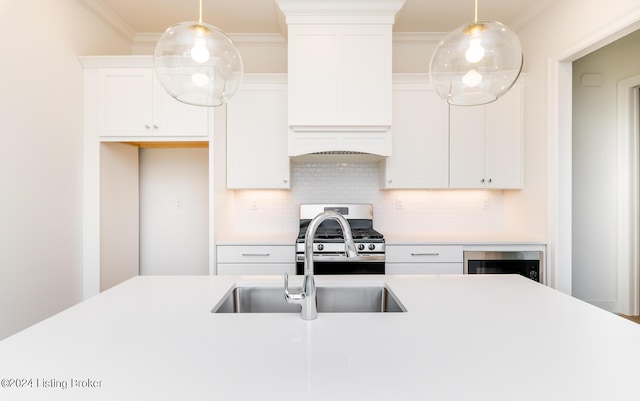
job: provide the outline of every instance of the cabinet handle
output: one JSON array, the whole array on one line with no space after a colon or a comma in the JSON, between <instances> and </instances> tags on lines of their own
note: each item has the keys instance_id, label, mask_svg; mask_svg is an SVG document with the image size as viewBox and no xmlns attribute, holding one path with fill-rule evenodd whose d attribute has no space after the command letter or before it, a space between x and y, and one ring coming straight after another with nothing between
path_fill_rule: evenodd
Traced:
<instances>
[{"instance_id":1,"label":"cabinet handle","mask_svg":"<svg viewBox=\"0 0 640 401\"><path fill-rule=\"evenodd\" d=\"M492 179L490 179L492 178L488 179L488 183L492 183Z\"/></svg>"},{"instance_id":2,"label":"cabinet handle","mask_svg":"<svg viewBox=\"0 0 640 401\"><path fill-rule=\"evenodd\" d=\"M388 179L388 183L390 184L394 181L392 179Z\"/></svg>"},{"instance_id":3,"label":"cabinet handle","mask_svg":"<svg viewBox=\"0 0 640 401\"><path fill-rule=\"evenodd\" d=\"M271 255L268 253L242 253L242 256L251 257L267 257Z\"/></svg>"},{"instance_id":4,"label":"cabinet handle","mask_svg":"<svg viewBox=\"0 0 640 401\"><path fill-rule=\"evenodd\" d=\"M288 183L289 180L285 178L284 180L283 178L283 182L285 183Z\"/></svg>"},{"instance_id":5,"label":"cabinet handle","mask_svg":"<svg viewBox=\"0 0 640 401\"><path fill-rule=\"evenodd\" d=\"M155 123L153 126L154 129L158 129L159 128Z\"/></svg>"},{"instance_id":6,"label":"cabinet handle","mask_svg":"<svg viewBox=\"0 0 640 401\"><path fill-rule=\"evenodd\" d=\"M486 182L485 181L485 179L483 178L479 181L482 183Z\"/></svg>"},{"instance_id":7,"label":"cabinet handle","mask_svg":"<svg viewBox=\"0 0 640 401\"><path fill-rule=\"evenodd\" d=\"M431 253L411 253L411 256L439 256L439 254L438 252L435 252Z\"/></svg>"},{"instance_id":8,"label":"cabinet handle","mask_svg":"<svg viewBox=\"0 0 640 401\"><path fill-rule=\"evenodd\" d=\"M146 124L145 123L145 128L148 129L152 128L149 126L151 125Z\"/></svg>"}]
</instances>

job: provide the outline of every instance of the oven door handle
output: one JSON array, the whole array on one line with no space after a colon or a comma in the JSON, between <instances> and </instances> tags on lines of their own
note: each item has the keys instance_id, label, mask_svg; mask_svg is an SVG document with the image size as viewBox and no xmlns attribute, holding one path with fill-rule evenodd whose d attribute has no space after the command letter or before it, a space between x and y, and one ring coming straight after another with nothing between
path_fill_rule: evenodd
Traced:
<instances>
[{"instance_id":1,"label":"oven door handle","mask_svg":"<svg viewBox=\"0 0 640 401\"><path fill-rule=\"evenodd\" d=\"M385 255L361 255L349 257L343 254L339 255L313 255L313 262L385 262ZM304 255L301 254L295 259L299 262L304 262Z\"/></svg>"}]
</instances>

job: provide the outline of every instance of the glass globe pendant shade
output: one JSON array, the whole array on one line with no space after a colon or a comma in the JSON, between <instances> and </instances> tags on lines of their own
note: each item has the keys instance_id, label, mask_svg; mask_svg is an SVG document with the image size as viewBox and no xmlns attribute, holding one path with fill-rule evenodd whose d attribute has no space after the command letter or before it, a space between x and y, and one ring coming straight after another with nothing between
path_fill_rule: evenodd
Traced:
<instances>
[{"instance_id":1,"label":"glass globe pendant shade","mask_svg":"<svg viewBox=\"0 0 640 401\"><path fill-rule=\"evenodd\" d=\"M213 25L197 22L185 22L172 26L163 33L156 45L153 58L155 72L161 84L171 96L184 103L201 106L219 106L225 103L234 95L241 83L243 74L243 67L240 52L231 39L222 31Z\"/></svg>"},{"instance_id":2,"label":"glass globe pendant shade","mask_svg":"<svg viewBox=\"0 0 640 401\"><path fill-rule=\"evenodd\" d=\"M520 74L522 68L523 58L520 42L517 36L501 23L492 21L478 21L465 25L448 34L436 47L432 56L429 67L431 82L438 94L450 104L455 105L478 105L493 102L508 91L513 85Z\"/></svg>"}]
</instances>

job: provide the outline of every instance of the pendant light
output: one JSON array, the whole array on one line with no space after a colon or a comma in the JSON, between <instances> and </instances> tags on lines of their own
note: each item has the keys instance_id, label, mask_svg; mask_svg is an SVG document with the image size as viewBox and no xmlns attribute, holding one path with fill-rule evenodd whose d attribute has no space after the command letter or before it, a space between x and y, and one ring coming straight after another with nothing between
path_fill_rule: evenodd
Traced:
<instances>
[{"instance_id":1,"label":"pendant light","mask_svg":"<svg viewBox=\"0 0 640 401\"><path fill-rule=\"evenodd\" d=\"M156 45L153 58L154 62L154 69L161 84L171 96L184 103L200 106L219 106L227 102L236 92L242 80L243 68L241 57L238 49L230 38L222 31L216 27L202 22L202 0L200 0L199 18L198 22L182 22L167 29L162 35Z\"/></svg>"},{"instance_id":2,"label":"pendant light","mask_svg":"<svg viewBox=\"0 0 640 401\"><path fill-rule=\"evenodd\" d=\"M518 37L503 24L493 21L477 21L478 0L475 0L475 18L473 23L464 25L449 34L436 46L429 65L431 82L438 94L451 105L480 105L495 101L512 87L520 74L522 68L523 58L521 47Z\"/></svg>"}]
</instances>

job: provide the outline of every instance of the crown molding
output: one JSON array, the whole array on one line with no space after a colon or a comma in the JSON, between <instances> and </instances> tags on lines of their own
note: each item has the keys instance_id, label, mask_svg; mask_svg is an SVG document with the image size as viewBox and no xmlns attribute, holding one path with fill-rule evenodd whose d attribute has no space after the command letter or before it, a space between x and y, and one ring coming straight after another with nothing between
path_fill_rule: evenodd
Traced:
<instances>
[{"instance_id":1,"label":"crown molding","mask_svg":"<svg viewBox=\"0 0 640 401\"><path fill-rule=\"evenodd\" d=\"M135 35L132 41L132 54L137 55L147 55L153 54L156 44L160 38L161 34L140 33Z\"/></svg>"},{"instance_id":2,"label":"crown molding","mask_svg":"<svg viewBox=\"0 0 640 401\"><path fill-rule=\"evenodd\" d=\"M286 40L280 33L229 33L228 35L237 45L274 46L286 46ZM433 33L429 32L419 33L413 33L395 32L393 35L393 42L400 43L437 43L448 33ZM140 33L135 35L133 39L132 54L150 54L162 34L158 33Z\"/></svg>"},{"instance_id":3,"label":"crown molding","mask_svg":"<svg viewBox=\"0 0 640 401\"><path fill-rule=\"evenodd\" d=\"M236 44L252 45L275 46L282 46L286 45L286 41L284 36L278 33L229 33L228 35Z\"/></svg>"},{"instance_id":4,"label":"crown molding","mask_svg":"<svg viewBox=\"0 0 640 401\"><path fill-rule=\"evenodd\" d=\"M277 33L229 33L228 35L235 44L239 45L252 46L252 45L265 47L272 46L278 46L276 47L286 46L286 41L282 35ZM153 54L154 49L162 34L160 33L141 33L139 34L135 34L132 43L132 54L137 55Z\"/></svg>"},{"instance_id":5,"label":"crown molding","mask_svg":"<svg viewBox=\"0 0 640 401\"><path fill-rule=\"evenodd\" d=\"M393 32L393 43L437 43L445 37L449 33L431 32Z\"/></svg>"},{"instance_id":6,"label":"crown molding","mask_svg":"<svg viewBox=\"0 0 640 401\"><path fill-rule=\"evenodd\" d=\"M125 68L140 67L149 68L153 67L153 61L151 55L118 55L116 56L80 56L79 60L84 69L99 68Z\"/></svg>"},{"instance_id":7,"label":"crown molding","mask_svg":"<svg viewBox=\"0 0 640 401\"><path fill-rule=\"evenodd\" d=\"M117 33L121 35L130 42L133 42L134 38L136 35L135 31L108 7L100 0L79 0L100 18L111 26Z\"/></svg>"}]
</instances>

